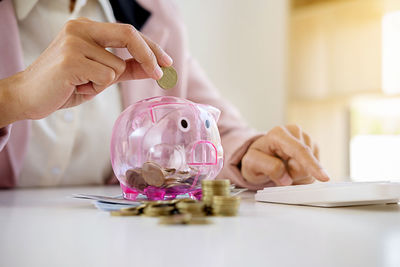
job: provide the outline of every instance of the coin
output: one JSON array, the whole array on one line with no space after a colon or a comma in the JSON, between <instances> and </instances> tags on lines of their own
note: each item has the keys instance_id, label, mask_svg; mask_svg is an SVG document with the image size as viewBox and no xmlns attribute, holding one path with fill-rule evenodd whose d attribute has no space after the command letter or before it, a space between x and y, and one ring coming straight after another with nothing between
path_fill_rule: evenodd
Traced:
<instances>
[{"instance_id":1,"label":"coin","mask_svg":"<svg viewBox=\"0 0 400 267\"><path fill-rule=\"evenodd\" d=\"M160 87L167 90L173 88L176 84L178 79L176 70L171 66L169 67L161 67L162 71L163 71L163 75L157 82Z\"/></svg>"},{"instance_id":2,"label":"coin","mask_svg":"<svg viewBox=\"0 0 400 267\"><path fill-rule=\"evenodd\" d=\"M157 187L161 187L164 183L165 178L161 168L159 165L153 162L145 162L142 167L142 175L147 184Z\"/></svg>"},{"instance_id":3,"label":"coin","mask_svg":"<svg viewBox=\"0 0 400 267\"><path fill-rule=\"evenodd\" d=\"M165 216L171 215L171 212L176 208L167 204L157 204L155 205L151 205L147 206L144 210L144 215L152 217Z\"/></svg>"},{"instance_id":4,"label":"coin","mask_svg":"<svg viewBox=\"0 0 400 267\"><path fill-rule=\"evenodd\" d=\"M161 217L159 223L162 224L172 225L181 224L186 224L190 222L192 218L191 214L176 214L174 215Z\"/></svg>"},{"instance_id":5,"label":"coin","mask_svg":"<svg viewBox=\"0 0 400 267\"><path fill-rule=\"evenodd\" d=\"M194 201L193 199L193 202L186 201L182 201L176 204L176 207L180 213L184 214L185 213L189 213L193 216L205 216L205 206L203 202Z\"/></svg>"},{"instance_id":6,"label":"coin","mask_svg":"<svg viewBox=\"0 0 400 267\"><path fill-rule=\"evenodd\" d=\"M126 180L129 186L132 187L136 188L140 190L143 190L147 185L145 181L142 176L141 171L140 169L128 169L126 172L125 177L126 175Z\"/></svg>"},{"instance_id":7,"label":"coin","mask_svg":"<svg viewBox=\"0 0 400 267\"><path fill-rule=\"evenodd\" d=\"M204 202L206 206L211 207L213 201L213 197L216 196L229 196L230 194L230 181L226 179L220 179L218 180L202 180L202 201Z\"/></svg>"},{"instance_id":8,"label":"coin","mask_svg":"<svg viewBox=\"0 0 400 267\"><path fill-rule=\"evenodd\" d=\"M235 216L237 213L239 208L240 202L240 197L234 196L215 196L213 197L212 206L212 212L214 215L221 216Z\"/></svg>"},{"instance_id":9,"label":"coin","mask_svg":"<svg viewBox=\"0 0 400 267\"><path fill-rule=\"evenodd\" d=\"M140 209L137 207L131 207L127 208L124 208L117 211L112 211L110 212L111 216L136 216L140 214Z\"/></svg>"}]
</instances>

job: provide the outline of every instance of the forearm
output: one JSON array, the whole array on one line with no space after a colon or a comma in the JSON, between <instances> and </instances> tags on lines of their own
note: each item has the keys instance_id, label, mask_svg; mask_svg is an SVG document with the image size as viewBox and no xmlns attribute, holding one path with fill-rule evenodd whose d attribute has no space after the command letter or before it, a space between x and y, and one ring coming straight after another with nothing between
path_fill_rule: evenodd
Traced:
<instances>
[{"instance_id":1,"label":"forearm","mask_svg":"<svg viewBox=\"0 0 400 267\"><path fill-rule=\"evenodd\" d=\"M0 79L0 129L14 122L24 119L23 113L23 108L20 102L18 95L18 89L22 83L22 73L18 73L14 75L4 79Z\"/></svg>"}]
</instances>

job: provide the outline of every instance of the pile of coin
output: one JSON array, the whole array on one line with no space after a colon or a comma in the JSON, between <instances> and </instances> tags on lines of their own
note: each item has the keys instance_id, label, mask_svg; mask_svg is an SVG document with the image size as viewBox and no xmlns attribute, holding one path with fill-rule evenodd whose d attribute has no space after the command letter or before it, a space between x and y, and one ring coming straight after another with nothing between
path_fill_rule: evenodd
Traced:
<instances>
[{"instance_id":1,"label":"pile of coin","mask_svg":"<svg viewBox=\"0 0 400 267\"><path fill-rule=\"evenodd\" d=\"M181 201L176 204L177 210L178 208L179 213L183 214L188 213L192 215L193 216L205 216L205 206L203 202L201 202L190 199L190 200L185 201Z\"/></svg>"},{"instance_id":2,"label":"pile of coin","mask_svg":"<svg viewBox=\"0 0 400 267\"><path fill-rule=\"evenodd\" d=\"M212 212L214 215L225 216L236 216L237 214L240 203L240 197L230 196L214 196L213 199L212 208Z\"/></svg>"},{"instance_id":3,"label":"pile of coin","mask_svg":"<svg viewBox=\"0 0 400 267\"><path fill-rule=\"evenodd\" d=\"M205 204L205 205L210 207L213 203L213 197L216 196L229 196L230 194L230 181L226 179L221 179L219 180L202 180L202 200Z\"/></svg>"},{"instance_id":4,"label":"pile of coin","mask_svg":"<svg viewBox=\"0 0 400 267\"><path fill-rule=\"evenodd\" d=\"M192 170L177 170L173 168L162 168L161 166L154 162L149 161L144 163L141 168L132 169L128 169L125 174L126 180L127 185L131 187L136 188L142 191L148 186L160 187L165 188L169 188L177 186L191 186L190 182L190 178L193 178L193 175L191 174Z\"/></svg>"},{"instance_id":5,"label":"pile of coin","mask_svg":"<svg viewBox=\"0 0 400 267\"><path fill-rule=\"evenodd\" d=\"M152 217L167 216L171 215L175 209L176 208L172 205L168 204L156 204L154 205L149 205L143 210L144 215Z\"/></svg>"},{"instance_id":6,"label":"pile of coin","mask_svg":"<svg viewBox=\"0 0 400 267\"><path fill-rule=\"evenodd\" d=\"M111 212L112 216L141 216L160 217L160 224L207 224L211 222L204 216L216 215L214 216L233 216L237 215L238 210L240 203L240 197L230 196L230 184L229 180L202 180L202 186L203 196L202 201L195 200L190 198L158 201L144 201L140 206L126 208L116 211Z\"/></svg>"}]
</instances>

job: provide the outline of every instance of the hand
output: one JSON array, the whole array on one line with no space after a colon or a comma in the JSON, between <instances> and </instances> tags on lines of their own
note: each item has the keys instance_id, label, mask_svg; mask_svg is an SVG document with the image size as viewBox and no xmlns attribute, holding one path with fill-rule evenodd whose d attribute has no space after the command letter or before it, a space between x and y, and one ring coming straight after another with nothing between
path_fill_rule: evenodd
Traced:
<instances>
[{"instance_id":1,"label":"hand","mask_svg":"<svg viewBox=\"0 0 400 267\"><path fill-rule=\"evenodd\" d=\"M2 117L13 121L23 119L39 119L47 116L58 109L78 105L92 98L114 83L125 80L149 78L158 79L162 77L162 71L159 65L168 66L172 65L172 60L161 48L139 32L131 25L124 24L95 22L85 18L68 21L61 31L49 46L38 58L35 62L24 71L0 82L0 103L14 104L11 109L0 108ZM127 48L133 58L124 61L105 49L109 47L116 48ZM4 121L0 121L0 126L5 126ZM13 112L19 114L3 114Z\"/></svg>"},{"instance_id":2,"label":"hand","mask_svg":"<svg viewBox=\"0 0 400 267\"><path fill-rule=\"evenodd\" d=\"M318 146L312 142L311 138L296 125L288 125L284 127L275 127L266 134L253 142L246 153L243 157L241 163L241 171L244 178L249 182L256 185L261 185L271 180L277 185L306 184L313 183L316 179L322 181L328 181L329 177L327 173L319 163L319 153Z\"/></svg>"}]
</instances>

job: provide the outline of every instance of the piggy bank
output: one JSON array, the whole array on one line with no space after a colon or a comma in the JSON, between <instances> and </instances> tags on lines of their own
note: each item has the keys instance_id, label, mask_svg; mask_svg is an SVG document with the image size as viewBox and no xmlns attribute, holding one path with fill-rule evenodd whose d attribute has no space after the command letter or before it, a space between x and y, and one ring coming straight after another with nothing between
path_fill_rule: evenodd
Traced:
<instances>
[{"instance_id":1,"label":"piggy bank","mask_svg":"<svg viewBox=\"0 0 400 267\"><path fill-rule=\"evenodd\" d=\"M111 160L113 170L120 183L125 199L135 200L140 193L150 200L174 199L178 195L188 194L192 198L201 199L201 179L214 179L223 167L223 151L217 124L220 113L218 109L211 106L194 103L188 100L170 96L161 96L142 100L132 105L122 112L116 121L113 128L111 144Z\"/></svg>"}]
</instances>

